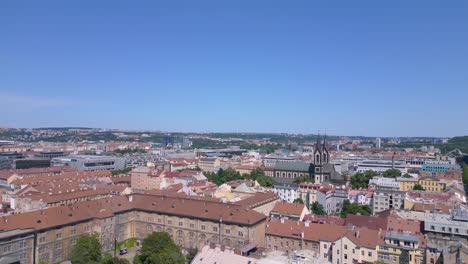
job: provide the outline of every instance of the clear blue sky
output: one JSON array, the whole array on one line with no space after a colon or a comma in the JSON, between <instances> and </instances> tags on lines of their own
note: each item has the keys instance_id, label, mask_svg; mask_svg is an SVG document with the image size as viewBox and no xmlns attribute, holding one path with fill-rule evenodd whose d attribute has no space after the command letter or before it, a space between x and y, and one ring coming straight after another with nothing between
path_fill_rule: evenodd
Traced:
<instances>
[{"instance_id":1,"label":"clear blue sky","mask_svg":"<svg viewBox=\"0 0 468 264\"><path fill-rule=\"evenodd\" d=\"M77 126L184 131L232 131L314 133L319 130L338 135L402 136L451 136L468 134L468 1L252 1L95 1L0 1L0 127Z\"/></svg>"}]
</instances>

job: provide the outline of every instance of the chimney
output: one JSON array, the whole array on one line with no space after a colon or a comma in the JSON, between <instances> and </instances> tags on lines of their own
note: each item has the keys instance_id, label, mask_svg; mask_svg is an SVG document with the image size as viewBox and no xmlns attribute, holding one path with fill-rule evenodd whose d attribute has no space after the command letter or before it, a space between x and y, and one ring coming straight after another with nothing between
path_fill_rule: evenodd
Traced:
<instances>
[{"instance_id":1,"label":"chimney","mask_svg":"<svg viewBox=\"0 0 468 264\"><path fill-rule=\"evenodd\" d=\"M310 220L306 220L305 223L305 227L309 227L310 225Z\"/></svg>"},{"instance_id":2,"label":"chimney","mask_svg":"<svg viewBox=\"0 0 468 264\"><path fill-rule=\"evenodd\" d=\"M133 196L131 194L128 198L130 203L131 202L133 201Z\"/></svg>"},{"instance_id":3,"label":"chimney","mask_svg":"<svg viewBox=\"0 0 468 264\"><path fill-rule=\"evenodd\" d=\"M280 220L283 225L284 223L284 218L282 216Z\"/></svg>"}]
</instances>

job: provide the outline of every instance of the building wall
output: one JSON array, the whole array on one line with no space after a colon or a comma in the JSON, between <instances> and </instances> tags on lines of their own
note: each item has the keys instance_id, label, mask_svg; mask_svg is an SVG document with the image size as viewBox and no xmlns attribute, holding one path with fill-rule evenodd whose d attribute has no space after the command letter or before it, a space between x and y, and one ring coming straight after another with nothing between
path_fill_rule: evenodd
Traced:
<instances>
[{"instance_id":1,"label":"building wall","mask_svg":"<svg viewBox=\"0 0 468 264\"><path fill-rule=\"evenodd\" d=\"M266 248L273 250L277 250L287 252L285 251L292 252L297 250L304 249L311 250L318 254L320 253L320 242L316 241L304 240L299 237L295 238L277 236L269 234L270 235L266 235Z\"/></svg>"},{"instance_id":2,"label":"building wall","mask_svg":"<svg viewBox=\"0 0 468 264\"><path fill-rule=\"evenodd\" d=\"M342 237L342 238L336 241L332 251L332 255L333 263L341 264L348 263L374 263L377 259L377 252L376 248L372 249L368 248L360 247L353 243L350 239L346 237Z\"/></svg>"},{"instance_id":3,"label":"building wall","mask_svg":"<svg viewBox=\"0 0 468 264\"><path fill-rule=\"evenodd\" d=\"M33 262L33 251L34 235L28 235L26 236L19 236L15 238L7 239L0 239L0 263L8 263L3 260L9 259L13 259L18 261L22 264L28 264Z\"/></svg>"},{"instance_id":4,"label":"building wall","mask_svg":"<svg viewBox=\"0 0 468 264\"><path fill-rule=\"evenodd\" d=\"M200 249L206 244L211 242L218 243L223 243L228 246L238 249L250 242L254 242L260 247L265 247L265 221L249 226L229 223L217 222L185 217L172 216L150 212L133 211L114 215L106 218L91 220L37 232L36 241L36 261L42 260L48 263L55 263L65 260L81 234L97 234L104 252L112 252L114 248L114 240L123 241L132 238L143 240L148 234L158 231L164 231L169 233L177 244L184 248L196 247ZM34 233L30 233L22 238L6 237L0 240L0 260L5 257L11 257L23 263L32 263L34 238Z\"/></svg>"}]
</instances>

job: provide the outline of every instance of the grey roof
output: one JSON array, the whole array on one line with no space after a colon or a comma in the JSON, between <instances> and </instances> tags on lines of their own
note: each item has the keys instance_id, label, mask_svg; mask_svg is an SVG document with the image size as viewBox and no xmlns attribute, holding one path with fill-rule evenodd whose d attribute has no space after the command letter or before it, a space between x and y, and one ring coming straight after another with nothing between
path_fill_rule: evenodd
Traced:
<instances>
[{"instance_id":1,"label":"grey roof","mask_svg":"<svg viewBox=\"0 0 468 264\"><path fill-rule=\"evenodd\" d=\"M420 239L416 236L405 234L401 234L393 232L387 232L387 235L386 233L385 238L394 239L402 240L403 241L418 242L419 240Z\"/></svg>"},{"instance_id":2,"label":"grey roof","mask_svg":"<svg viewBox=\"0 0 468 264\"><path fill-rule=\"evenodd\" d=\"M275 165L275 170L291 171L306 172L313 173L314 169L314 165L311 163L299 161L287 162L278 161Z\"/></svg>"}]
</instances>

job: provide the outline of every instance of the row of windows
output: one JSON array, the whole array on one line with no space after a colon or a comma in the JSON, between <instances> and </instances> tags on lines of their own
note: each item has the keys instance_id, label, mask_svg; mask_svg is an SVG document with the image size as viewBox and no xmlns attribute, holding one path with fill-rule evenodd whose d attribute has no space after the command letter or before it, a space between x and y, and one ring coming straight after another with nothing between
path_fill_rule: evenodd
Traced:
<instances>
[{"instance_id":1,"label":"row of windows","mask_svg":"<svg viewBox=\"0 0 468 264\"><path fill-rule=\"evenodd\" d=\"M453 228L449 227L448 228L444 227L441 227L441 231L444 232L448 231L448 232L452 233L452 230L456 231L454 232L456 233L460 233L460 230L457 228L451 229ZM436 230L434 225L431 225L430 229L432 230ZM468 233L468 228L466 231L467 235Z\"/></svg>"}]
</instances>

